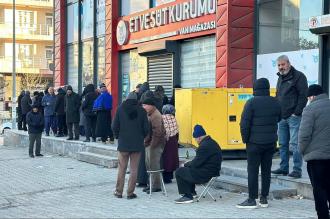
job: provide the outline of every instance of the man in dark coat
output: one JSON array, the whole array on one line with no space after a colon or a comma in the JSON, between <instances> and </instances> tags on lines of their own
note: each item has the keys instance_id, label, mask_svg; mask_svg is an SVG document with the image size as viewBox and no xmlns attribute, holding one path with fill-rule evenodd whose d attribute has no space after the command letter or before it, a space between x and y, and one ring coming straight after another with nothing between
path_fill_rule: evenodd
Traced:
<instances>
[{"instance_id":1,"label":"man in dark coat","mask_svg":"<svg viewBox=\"0 0 330 219\"><path fill-rule=\"evenodd\" d=\"M246 145L248 170L248 180L249 198L242 203L237 205L238 208L256 208L257 206L256 200L258 197L258 182L259 168L261 164L262 185L260 201L260 207L268 207L267 197L269 193L271 174L272 156L275 151L277 139L277 125L281 118L281 107L277 99L270 96L270 86L269 81L265 78L259 78L254 85L254 97L247 101L242 113L240 126L242 139Z\"/></svg>"},{"instance_id":2,"label":"man in dark coat","mask_svg":"<svg viewBox=\"0 0 330 219\"><path fill-rule=\"evenodd\" d=\"M27 113L31 111L32 107L31 108L32 102L32 100L30 96L30 92L28 91L26 91L24 96L21 101L22 114L23 128L24 131L27 131L26 121L26 117Z\"/></svg>"},{"instance_id":3,"label":"man in dark coat","mask_svg":"<svg viewBox=\"0 0 330 219\"><path fill-rule=\"evenodd\" d=\"M17 116L18 130L23 130L22 121L23 123L22 112L21 101L25 94L25 91L23 90L18 97L17 101L18 105L17 108Z\"/></svg>"},{"instance_id":4,"label":"man in dark coat","mask_svg":"<svg viewBox=\"0 0 330 219\"><path fill-rule=\"evenodd\" d=\"M128 183L127 192L127 199L133 199L137 197L134 193L136 181L137 181L137 175L141 152L143 151L144 147L144 138L148 135L149 129L149 124L146 111L138 104L137 95L134 91L128 95L126 100L118 107L112 126L114 133L116 139L118 139L118 152L119 163L117 180L115 196L121 199L122 195L125 181L125 177L128 161L130 162L130 175Z\"/></svg>"},{"instance_id":5,"label":"man in dark coat","mask_svg":"<svg viewBox=\"0 0 330 219\"><path fill-rule=\"evenodd\" d=\"M308 86L306 76L301 72L295 69L291 64L287 56L283 55L277 59L277 61L279 72L276 74L279 76L277 84L276 98L279 100L282 111L282 120L279 122L278 127L279 140L281 161L279 169L272 171L273 174L287 175L289 172L289 147L293 153L293 171L288 176L295 178L301 178L302 156L299 151L298 142L298 133L303 109L306 105L307 101L307 92Z\"/></svg>"},{"instance_id":6,"label":"man in dark coat","mask_svg":"<svg viewBox=\"0 0 330 219\"><path fill-rule=\"evenodd\" d=\"M42 114L38 111L38 105L37 104L33 105L32 110L27 114L26 118L28 126L29 140L29 156L34 159L34 150L33 152L34 147L34 143L36 142L36 146L35 153L36 156L44 156L40 153L41 145L41 137L44 126L44 118Z\"/></svg>"},{"instance_id":7,"label":"man in dark coat","mask_svg":"<svg viewBox=\"0 0 330 219\"><path fill-rule=\"evenodd\" d=\"M66 139L69 140L73 140L73 127L74 129L74 140L79 140L79 124L80 116L79 111L81 103L80 97L77 93L73 92L72 86L69 85L67 88L67 93L65 97L65 104L66 120L68 131L68 135L70 136Z\"/></svg>"},{"instance_id":8,"label":"man in dark coat","mask_svg":"<svg viewBox=\"0 0 330 219\"><path fill-rule=\"evenodd\" d=\"M156 86L155 87L154 95L156 99L155 105L156 103L156 107L160 113L162 113L162 109L164 105L168 104L169 100L168 102L168 97L166 96L165 91L163 87L164 86L158 85Z\"/></svg>"},{"instance_id":9,"label":"man in dark coat","mask_svg":"<svg viewBox=\"0 0 330 219\"><path fill-rule=\"evenodd\" d=\"M196 157L191 161L184 164L184 167L179 168L176 172L176 178L179 194L184 195L175 202L179 204L192 203L193 201L193 196L196 195L195 186L197 184L201 184L206 183L213 177L219 176L221 168L222 156L221 149L217 142L213 140L210 136L206 135L205 131L201 125L196 125L194 128L193 136L199 145L198 149L196 151Z\"/></svg>"},{"instance_id":10,"label":"man in dark coat","mask_svg":"<svg viewBox=\"0 0 330 219\"><path fill-rule=\"evenodd\" d=\"M85 130L86 138L84 142L90 142L90 137L92 137L93 142L96 142L96 136L95 132L96 126L96 118L97 120L96 114L93 110L93 105L95 100L97 99L98 95L95 90L95 88L93 84L88 84L85 89L84 91L85 95L85 98L82 104L82 112L84 113L86 121L85 122Z\"/></svg>"},{"instance_id":11,"label":"man in dark coat","mask_svg":"<svg viewBox=\"0 0 330 219\"><path fill-rule=\"evenodd\" d=\"M330 101L328 95L325 93L320 85L311 85L308 90L308 94L307 94L310 104L306 106L303 112L301 124L299 131L299 142L300 150L307 164L307 169L310 180L313 187L313 191L315 203L315 207L319 219L329 219L328 201L330 198L330 119L329 115L330 107Z\"/></svg>"},{"instance_id":12,"label":"man in dark coat","mask_svg":"<svg viewBox=\"0 0 330 219\"><path fill-rule=\"evenodd\" d=\"M53 87L49 87L48 89L48 93L42 98L42 105L44 108L45 126L46 137L47 136L49 136L50 128L52 129L54 135L56 135L57 132L57 128L55 110L56 98Z\"/></svg>"},{"instance_id":13,"label":"man in dark coat","mask_svg":"<svg viewBox=\"0 0 330 219\"><path fill-rule=\"evenodd\" d=\"M63 137L64 135L64 128L66 123L65 118L65 111L64 107L65 103L65 91L61 88L58 89L58 93L56 96L55 107L55 111L58 128L58 132L56 136L57 137Z\"/></svg>"}]
</instances>

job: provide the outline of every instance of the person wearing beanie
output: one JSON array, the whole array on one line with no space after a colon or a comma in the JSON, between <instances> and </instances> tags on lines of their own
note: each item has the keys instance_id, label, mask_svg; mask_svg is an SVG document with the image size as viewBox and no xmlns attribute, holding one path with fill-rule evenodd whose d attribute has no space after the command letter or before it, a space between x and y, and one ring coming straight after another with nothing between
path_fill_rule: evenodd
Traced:
<instances>
[{"instance_id":1,"label":"person wearing beanie","mask_svg":"<svg viewBox=\"0 0 330 219\"><path fill-rule=\"evenodd\" d=\"M281 160L279 168L271 172L274 174L281 175L287 175L293 178L301 178L302 166L303 161L301 153L299 152L298 139L298 134L302 112L307 102L307 93L308 85L306 76L301 72L297 70L291 65L287 55L282 55L277 58L277 63L279 72L277 73L278 79L276 89L276 97L279 101L281 106L281 116L282 118L278 125L279 145L280 156ZM289 175L289 163L290 157L289 148L293 153L293 170Z\"/></svg>"},{"instance_id":2,"label":"person wearing beanie","mask_svg":"<svg viewBox=\"0 0 330 219\"><path fill-rule=\"evenodd\" d=\"M196 151L196 155L194 159L184 164L184 166L176 170L175 174L179 193L182 197L174 201L178 204L185 204L193 202L193 198L197 196L195 189L195 184L203 184L208 182L213 177L219 176L221 168L222 158L222 154L221 149L217 142L207 135L206 132L202 126L198 124L194 126L193 136L199 146Z\"/></svg>"},{"instance_id":3,"label":"person wearing beanie","mask_svg":"<svg viewBox=\"0 0 330 219\"><path fill-rule=\"evenodd\" d=\"M276 143L278 138L277 133L277 127L278 123L281 119L281 107L279 101L275 98L270 96L270 86L269 81L265 78L260 78L254 83L253 90L253 97L246 102L242 114L240 124L240 128L242 140L246 145L247 159L248 183L248 187L249 197L243 202L237 205L237 208L257 208L256 200L258 197L258 182L259 168L261 165L261 179L262 177L261 194L259 205L262 207L268 207L268 202L267 197L269 193L271 178L271 174L272 158L276 148Z\"/></svg>"},{"instance_id":4,"label":"person wearing beanie","mask_svg":"<svg viewBox=\"0 0 330 219\"><path fill-rule=\"evenodd\" d=\"M49 87L48 90L47 94L42 98L42 106L44 107L44 111L45 127L46 136L49 136L50 132L50 129L52 129L54 135L58 134L57 133L57 127L55 113L56 96L53 87Z\"/></svg>"},{"instance_id":5,"label":"person wearing beanie","mask_svg":"<svg viewBox=\"0 0 330 219\"><path fill-rule=\"evenodd\" d=\"M307 170L313 189L314 198L316 211L319 218L329 219L328 201L330 198L330 174L329 170L330 164L330 118L329 114L330 110L330 102L329 98L320 85L310 85L307 92L309 103L303 110L301 124L299 129L298 140L301 154L303 155L303 159L307 162Z\"/></svg>"},{"instance_id":6,"label":"person wearing beanie","mask_svg":"<svg viewBox=\"0 0 330 219\"><path fill-rule=\"evenodd\" d=\"M143 103L143 107L147 113L150 126L150 131L144 140L145 150L145 157L146 169L151 171L160 170L161 168L161 158L165 145L165 130L164 125L161 114L156 108L155 105L154 100L151 95L151 97L144 98ZM142 191L149 193L152 192L160 192L161 190L160 173L155 173L157 174L153 174L152 183L153 184L146 188ZM150 187L152 187L152 191L150 191Z\"/></svg>"},{"instance_id":7,"label":"person wearing beanie","mask_svg":"<svg viewBox=\"0 0 330 219\"><path fill-rule=\"evenodd\" d=\"M65 98L65 94L66 94L63 88L58 88L56 97L55 106L55 111L58 128L58 132L56 136L57 137L63 137L64 135L64 129L66 126L65 105L64 107Z\"/></svg>"},{"instance_id":8,"label":"person wearing beanie","mask_svg":"<svg viewBox=\"0 0 330 219\"><path fill-rule=\"evenodd\" d=\"M27 127L26 116L31 110L32 100L30 96L30 91L25 91L24 97L21 100L21 107L22 119L23 127L22 127L24 131L27 131Z\"/></svg>"},{"instance_id":9,"label":"person wearing beanie","mask_svg":"<svg viewBox=\"0 0 330 219\"><path fill-rule=\"evenodd\" d=\"M116 187L116 190L114 194L117 198L122 198L123 190L124 188L126 171L128 166L128 161L130 165L130 174L128 182L127 193L127 199L133 199L138 197L134 192L137 180L138 167L139 165L141 154L144 149L144 138L148 135L149 131L149 124L147 114L146 112L138 102L137 98L137 94L135 92L131 92L126 99L118 108L113 121L112 126L115 138L118 139L118 148L117 146L119 163Z\"/></svg>"},{"instance_id":10,"label":"person wearing beanie","mask_svg":"<svg viewBox=\"0 0 330 219\"><path fill-rule=\"evenodd\" d=\"M77 93L73 92L73 90L72 86L68 85L66 91L67 89L67 92L65 98L65 103L66 121L68 132L68 136L67 140L79 140L79 129L80 113L80 109L81 101L80 97Z\"/></svg>"},{"instance_id":11,"label":"person wearing beanie","mask_svg":"<svg viewBox=\"0 0 330 219\"><path fill-rule=\"evenodd\" d=\"M38 111L38 104L34 104L31 111L26 115L26 121L28 126L29 140L29 156L34 159L34 146L36 143L35 152L35 156L39 157L44 156L40 153L41 147L41 137L44 126L44 118L42 114Z\"/></svg>"}]
</instances>

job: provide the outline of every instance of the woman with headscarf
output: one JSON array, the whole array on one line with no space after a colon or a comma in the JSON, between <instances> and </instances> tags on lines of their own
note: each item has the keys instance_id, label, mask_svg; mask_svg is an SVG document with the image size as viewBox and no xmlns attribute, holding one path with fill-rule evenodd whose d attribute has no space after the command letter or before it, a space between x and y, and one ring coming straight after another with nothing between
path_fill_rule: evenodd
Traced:
<instances>
[{"instance_id":1,"label":"woman with headscarf","mask_svg":"<svg viewBox=\"0 0 330 219\"><path fill-rule=\"evenodd\" d=\"M114 139L113 134L111 127L111 120L112 100L112 96L108 91L105 84L103 82L100 86L100 91L101 93L95 101L94 100L93 111L97 113L96 132L96 137L101 137L102 142L105 144L109 136L110 138L110 143L113 144L114 143Z\"/></svg>"},{"instance_id":2,"label":"woman with headscarf","mask_svg":"<svg viewBox=\"0 0 330 219\"><path fill-rule=\"evenodd\" d=\"M167 104L168 105L164 105L162 111L163 115L162 116L166 133L166 143L162 156L164 172L163 173L164 183L171 183L173 178L173 171L175 171L179 166L178 143L178 138L179 134L178 127L176 119L174 115L175 113L175 109L173 105Z\"/></svg>"}]
</instances>

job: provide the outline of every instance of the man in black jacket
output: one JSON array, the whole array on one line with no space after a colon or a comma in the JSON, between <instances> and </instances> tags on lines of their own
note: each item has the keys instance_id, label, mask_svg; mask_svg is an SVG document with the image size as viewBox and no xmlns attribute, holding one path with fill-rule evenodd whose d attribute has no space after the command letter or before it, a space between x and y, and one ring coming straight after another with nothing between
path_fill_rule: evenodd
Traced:
<instances>
[{"instance_id":1,"label":"man in black jacket","mask_svg":"<svg viewBox=\"0 0 330 219\"><path fill-rule=\"evenodd\" d=\"M30 96L30 92L28 91L26 91L24 96L21 100L21 110L22 114L23 128L24 131L27 131L26 121L26 117L27 113L29 113L31 110L32 100Z\"/></svg>"},{"instance_id":2,"label":"man in black jacket","mask_svg":"<svg viewBox=\"0 0 330 219\"><path fill-rule=\"evenodd\" d=\"M32 109L26 116L26 120L28 125L29 141L29 156L34 159L34 155L33 151L34 147L34 143L36 142L36 146L35 155L38 156L44 156L40 153L41 145L41 137L44 126L44 118L42 114L38 111L38 107L40 107L37 104L33 105Z\"/></svg>"},{"instance_id":3,"label":"man in black jacket","mask_svg":"<svg viewBox=\"0 0 330 219\"><path fill-rule=\"evenodd\" d=\"M281 118L281 107L278 100L275 98L270 96L270 85L268 80L264 78L259 78L254 85L254 97L247 101L247 102L242 113L240 126L242 139L246 146L248 168L247 166L248 174L248 180L249 198L242 203L237 205L238 208L256 208L257 206L256 200L258 197L258 183L259 167L261 164L262 187L261 191L260 204L261 207L268 207L267 197L269 192L271 177L271 173L272 157L275 150L277 139L277 124Z\"/></svg>"},{"instance_id":4,"label":"man in black jacket","mask_svg":"<svg viewBox=\"0 0 330 219\"><path fill-rule=\"evenodd\" d=\"M22 114L22 110L21 101L25 94L25 91L23 90L18 97L17 101L18 105L17 108L17 116L18 130L23 130L22 122L23 122Z\"/></svg>"},{"instance_id":5,"label":"man in black jacket","mask_svg":"<svg viewBox=\"0 0 330 219\"><path fill-rule=\"evenodd\" d=\"M66 121L68 132L69 138L68 136L67 140L73 140L73 136L75 140L79 140L79 129L80 113L80 109L81 101L80 97L77 93L73 92L72 86L69 85L67 88L67 93L65 97L65 102Z\"/></svg>"},{"instance_id":6,"label":"man in black jacket","mask_svg":"<svg viewBox=\"0 0 330 219\"><path fill-rule=\"evenodd\" d=\"M299 151L298 142L298 134L302 113L307 101L307 92L308 86L306 76L302 72L298 71L291 65L287 56L283 55L277 59L278 69L279 69L276 96L280 103L282 112L282 120L278 123L278 128L280 151L280 155L281 159L280 168L271 172L274 174L288 175L289 171L289 147L293 153L293 164L294 162L293 171L288 176L295 178L301 178L302 156Z\"/></svg>"},{"instance_id":7,"label":"man in black jacket","mask_svg":"<svg viewBox=\"0 0 330 219\"><path fill-rule=\"evenodd\" d=\"M95 133L96 125L96 118L97 120L96 114L93 110L93 105L95 100L97 99L98 95L93 84L88 84L85 89L84 91L85 95L85 98L82 104L82 112L84 113L86 121L85 124L85 130L86 138L84 142L90 142L90 137L92 137L93 142L96 142L96 137Z\"/></svg>"},{"instance_id":8,"label":"man in black jacket","mask_svg":"<svg viewBox=\"0 0 330 219\"><path fill-rule=\"evenodd\" d=\"M58 93L56 96L55 107L55 111L57 122L58 128L58 132L56 136L57 137L63 137L64 135L64 128L66 124L65 117L65 111L64 107L65 97L65 92L62 87L58 89Z\"/></svg>"},{"instance_id":9,"label":"man in black jacket","mask_svg":"<svg viewBox=\"0 0 330 219\"><path fill-rule=\"evenodd\" d=\"M175 173L179 194L184 195L175 201L177 204L193 203L193 198L196 194L195 187L196 184L202 184L208 182L212 177L219 176L221 168L222 156L221 149L217 142L213 140L210 136L206 135L205 131L201 125L196 125L194 128L193 136L199 145L198 149L196 151L196 157L192 161L185 163L184 167L179 168Z\"/></svg>"}]
</instances>

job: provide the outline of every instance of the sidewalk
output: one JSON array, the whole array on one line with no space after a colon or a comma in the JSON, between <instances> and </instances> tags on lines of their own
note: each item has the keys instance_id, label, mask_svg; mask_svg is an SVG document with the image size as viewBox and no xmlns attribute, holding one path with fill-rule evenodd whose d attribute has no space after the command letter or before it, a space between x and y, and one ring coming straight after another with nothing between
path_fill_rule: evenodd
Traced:
<instances>
[{"instance_id":1,"label":"sidewalk","mask_svg":"<svg viewBox=\"0 0 330 219\"><path fill-rule=\"evenodd\" d=\"M117 170L104 168L89 164L80 162L70 158L47 154L42 158L28 158L26 148L0 147L0 173L1 177L0 190L0 218L118 218L310 218L315 217L314 203L309 200L284 199L280 200L271 200L269 209L244 210L238 209L234 206L244 200L246 196L242 194L231 193L221 190L213 191L218 198L221 192L222 198L215 202L208 197L200 202L187 205L176 205L173 200L178 198L176 183L166 185L169 197L165 197L159 193L154 193L151 199L137 187L136 192L138 196L137 200L117 199L112 195L115 186Z\"/></svg>"}]
</instances>

